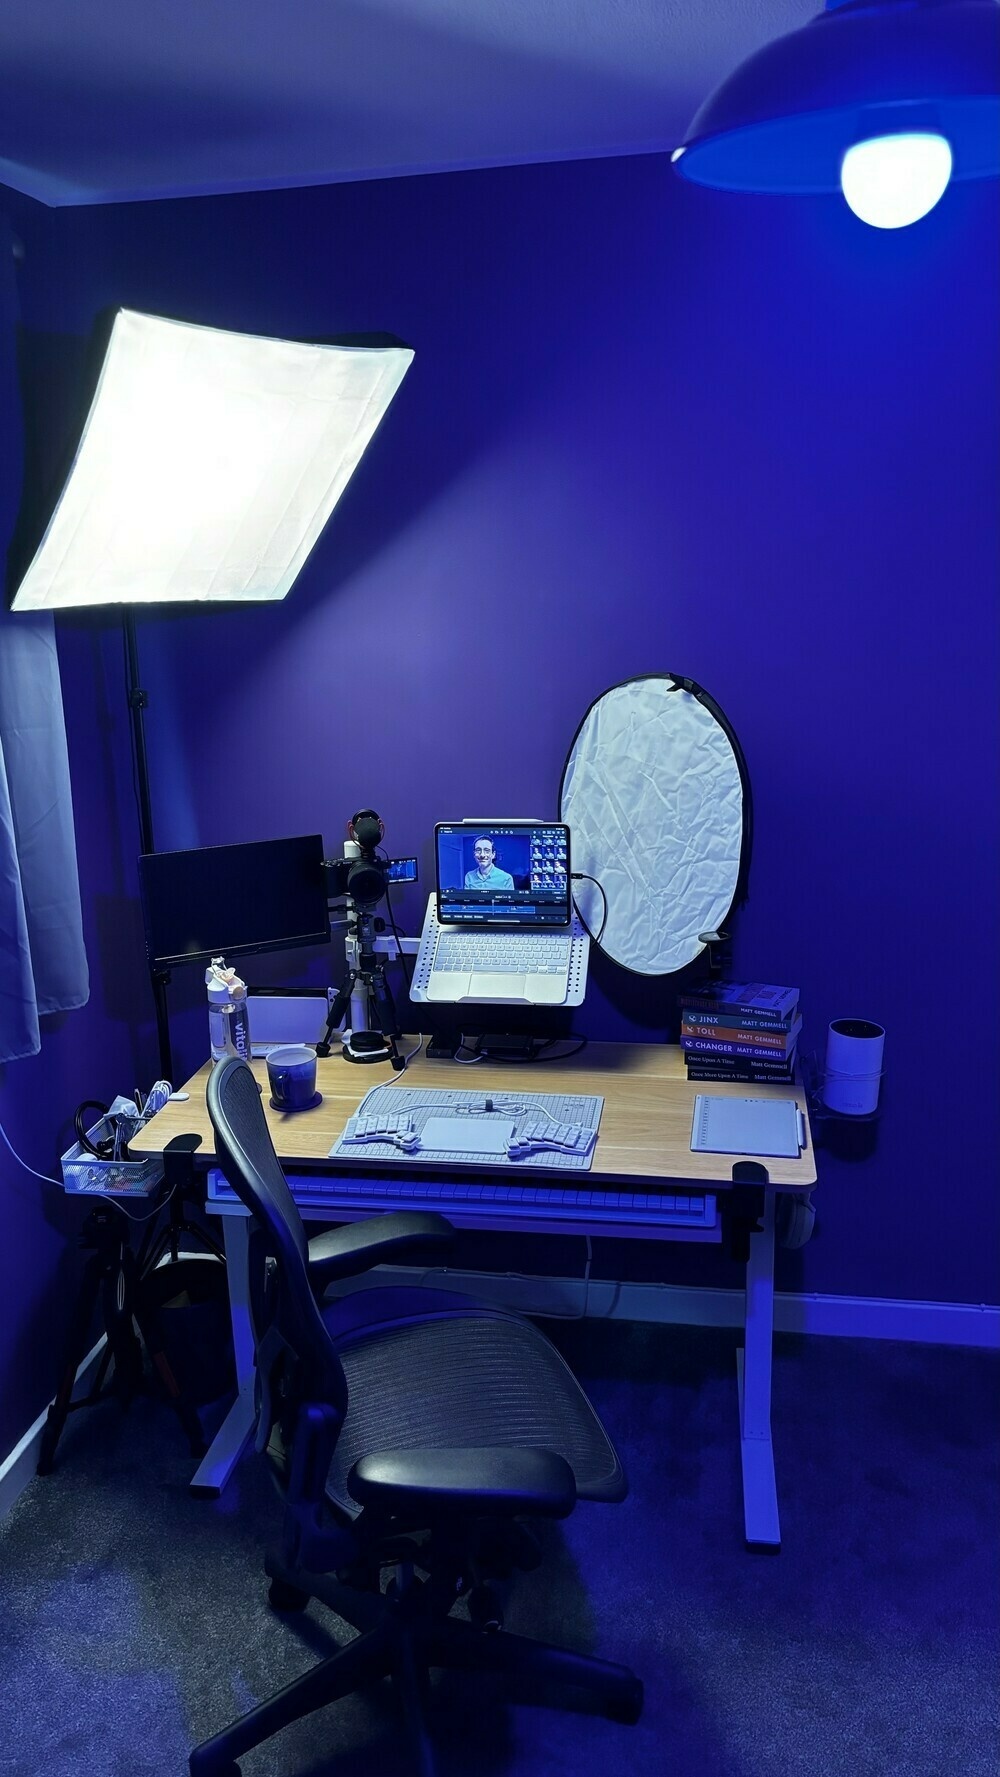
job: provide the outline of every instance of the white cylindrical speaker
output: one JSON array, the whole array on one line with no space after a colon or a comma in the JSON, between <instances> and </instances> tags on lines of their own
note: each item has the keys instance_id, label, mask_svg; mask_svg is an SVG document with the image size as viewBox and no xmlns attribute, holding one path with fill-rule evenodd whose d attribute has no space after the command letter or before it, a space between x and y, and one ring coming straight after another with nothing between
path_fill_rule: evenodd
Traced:
<instances>
[{"instance_id":1,"label":"white cylindrical speaker","mask_svg":"<svg viewBox=\"0 0 1000 1777\"><path fill-rule=\"evenodd\" d=\"M842 1114L858 1116L876 1111L883 1071L884 1029L876 1023L859 1019L841 1019L831 1022L828 1033L823 1099L829 1109Z\"/></svg>"}]
</instances>

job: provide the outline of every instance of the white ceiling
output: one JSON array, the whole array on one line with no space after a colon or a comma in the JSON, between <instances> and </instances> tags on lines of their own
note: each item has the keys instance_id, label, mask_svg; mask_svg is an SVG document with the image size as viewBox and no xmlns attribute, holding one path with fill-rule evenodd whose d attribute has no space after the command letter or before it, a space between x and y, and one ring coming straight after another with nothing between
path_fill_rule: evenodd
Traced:
<instances>
[{"instance_id":1,"label":"white ceiling","mask_svg":"<svg viewBox=\"0 0 1000 1777\"><path fill-rule=\"evenodd\" d=\"M0 182L53 206L334 182L473 167L667 150L677 144L702 98L744 55L821 11L822 0L2 0L0 7Z\"/></svg>"}]
</instances>

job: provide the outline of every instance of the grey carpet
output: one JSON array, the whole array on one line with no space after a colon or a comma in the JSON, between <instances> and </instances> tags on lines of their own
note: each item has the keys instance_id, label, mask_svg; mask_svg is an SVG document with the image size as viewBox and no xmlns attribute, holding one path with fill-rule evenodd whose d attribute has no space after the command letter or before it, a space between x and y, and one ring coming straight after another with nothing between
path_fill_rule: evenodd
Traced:
<instances>
[{"instance_id":1,"label":"grey carpet","mask_svg":"<svg viewBox=\"0 0 1000 1777\"><path fill-rule=\"evenodd\" d=\"M1000 1764L997 1700L997 1358L984 1352L820 1338L776 1341L773 1423L784 1541L779 1557L746 1554L742 1539L733 1334L709 1330L577 1325L545 1323L586 1383L630 1474L631 1494L622 1507L580 1506L568 1522L548 1528L545 1568L518 1579L507 1626L632 1664L646 1682L646 1710L638 1728L504 1699L488 1680L444 1677L436 1686L433 1722L443 1777L659 1777L995 1777ZM328 1651L341 1626L314 1602L304 1619L277 1619L267 1609L260 1557L277 1524L277 1502L259 1460L247 1457L220 1502L195 1501L186 1487L193 1466L171 1412L150 1396L123 1414L114 1400L72 1415L53 1476L35 1480L0 1529L0 1773L16 1777L186 1777L188 1748ZM244 1777L408 1777L388 1686L296 1725L241 1762Z\"/></svg>"}]
</instances>

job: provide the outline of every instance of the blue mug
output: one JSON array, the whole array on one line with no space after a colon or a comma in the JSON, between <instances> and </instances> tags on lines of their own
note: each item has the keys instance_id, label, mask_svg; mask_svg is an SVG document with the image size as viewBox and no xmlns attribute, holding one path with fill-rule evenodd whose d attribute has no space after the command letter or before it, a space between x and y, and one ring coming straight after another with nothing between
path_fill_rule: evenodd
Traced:
<instances>
[{"instance_id":1,"label":"blue mug","mask_svg":"<svg viewBox=\"0 0 1000 1777\"><path fill-rule=\"evenodd\" d=\"M311 1108L321 1100L316 1088L317 1057L313 1050L303 1045L285 1045L269 1051L266 1060L272 1107L283 1112L292 1112Z\"/></svg>"}]
</instances>

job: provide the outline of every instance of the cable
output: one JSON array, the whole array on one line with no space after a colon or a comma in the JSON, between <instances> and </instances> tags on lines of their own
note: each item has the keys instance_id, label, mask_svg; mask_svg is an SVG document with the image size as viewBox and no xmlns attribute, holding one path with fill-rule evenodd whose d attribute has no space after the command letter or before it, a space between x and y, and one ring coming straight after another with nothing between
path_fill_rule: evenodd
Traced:
<instances>
[{"instance_id":1,"label":"cable","mask_svg":"<svg viewBox=\"0 0 1000 1777\"><path fill-rule=\"evenodd\" d=\"M171 1188L171 1192L146 1215L138 1216L125 1209L122 1203L110 1195L105 1196L101 1193L78 1193L87 1196L93 1200L105 1202L117 1209L129 1219L135 1222L142 1222L152 1219L170 1200L174 1193L176 1185ZM0 1135L18 1164L26 1171L42 1181L54 1184L65 1191L65 1181L55 1179L49 1175L42 1174L25 1162L14 1148L2 1124L0 1124Z\"/></svg>"},{"instance_id":2,"label":"cable","mask_svg":"<svg viewBox=\"0 0 1000 1777\"><path fill-rule=\"evenodd\" d=\"M56 1180L49 1175L44 1175L38 1172L24 1161L14 1148L1 1123L0 1125L0 1134L14 1158L26 1171L45 1182L57 1184L60 1188L64 1188L64 1181Z\"/></svg>"},{"instance_id":3,"label":"cable","mask_svg":"<svg viewBox=\"0 0 1000 1777\"><path fill-rule=\"evenodd\" d=\"M137 1215L126 1209L122 1203L113 1197L101 1198L117 1209L131 1221L138 1223L142 1223L153 1220L170 1201L177 1188L176 1182L171 1188L166 1197L161 1200L146 1215ZM97 1197L99 1193L93 1193L92 1196Z\"/></svg>"},{"instance_id":4,"label":"cable","mask_svg":"<svg viewBox=\"0 0 1000 1777\"><path fill-rule=\"evenodd\" d=\"M402 964L404 976L406 980L408 992L412 985L412 970L403 951L401 938L392 907L389 882L387 878L385 891L387 911L392 932L397 944L399 958ZM383 849L380 859L388 866L390 861Z\"/></svg>"},{"instance_id":5,"label":"cable","mask_svg":"<svg viewBox=\"0 0 1000 1777\"><path fill-rule=\"evenodd\" d=\"M585 1035L575 1040L575 1047L555 1055L541 1053L556 1043L574 1041L574 1037L544 1039L539 1042L538 1050L527 1059L532 1063L553 1062L563 1061L581 1052L588 1044L590 1039Z\"/></svg>"},{"instance_id":6,"label":"cable","mask_svg":"<svg viewBox=\"0 0 1000 1777\"><path fill-rule=\"evenodd\" d=\"M603 887L599 881L586 873L572 872L570 881L587 880L593 883L601 895L604 909L600 927L596 935L591 932L578 906L575 896L573 898L573 904L576 914L588 935L594 943L599 945L607 923L608 915L608 901Z\"/></svg>"},{"instance_id":7,"label":"cable","mask_svg":"<svg viewBox=\"0 0 1000 1777\"><path fill-rule=\"evenodd\" d=\"M579 1312L566 1312L559 1309L519 1305L519 1312L535 1318L556 1319L575 1321L586 1318L589 1311L589 1294L593 1254L592 1237L584 1234L587 1256L582 1281L584 1285L583 1306ZM455 1268L443 1265L424 1268L420 1274L420 1282L425 1283L429 1278L452 1275ZM507 1280L530 1283L539 1282L538 1278L531 1275L508 1270L501 1274ZM621 1283L616 1283L613 1304L617 1301Z\"/></svg>"},{"instance_id":8,"label":"cable","mask_svg":"<svg viewBox=\"0 0 1000 1777\"><path fill-rule=\"evenodd\" d=\"M366 1093L355 1111L350 1114L353 1116L360 1116L369 1100L379 1091L386 1087L390 1087L400 1080L408 1064L420 1051L423 1046L424 1038L421 1036L415 1048L409 1051L403 1059L403 1066L399 1071L394 1073L392 1079L377 1081Z\"/></svg>"}]
</instances>

